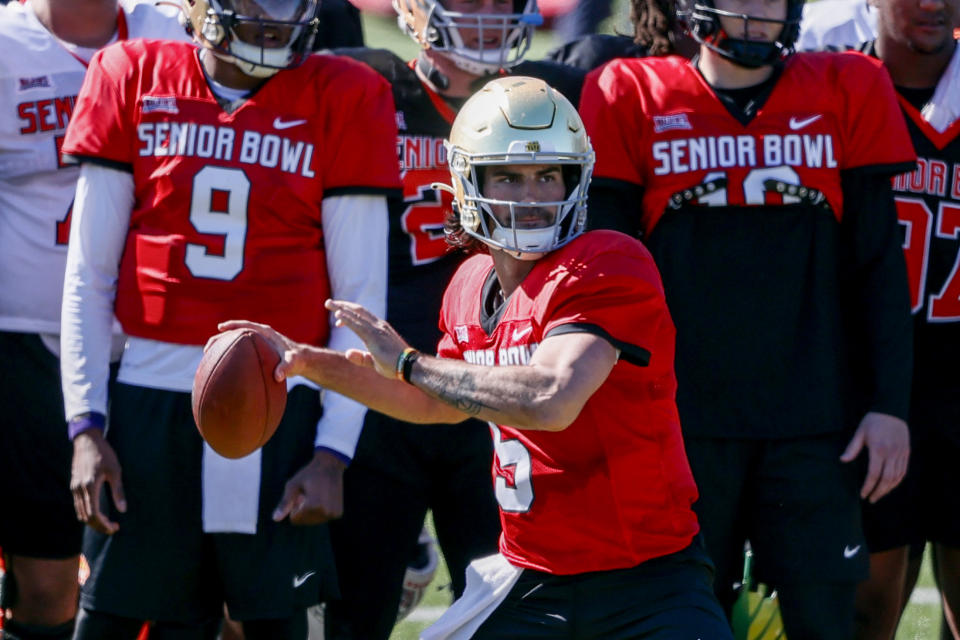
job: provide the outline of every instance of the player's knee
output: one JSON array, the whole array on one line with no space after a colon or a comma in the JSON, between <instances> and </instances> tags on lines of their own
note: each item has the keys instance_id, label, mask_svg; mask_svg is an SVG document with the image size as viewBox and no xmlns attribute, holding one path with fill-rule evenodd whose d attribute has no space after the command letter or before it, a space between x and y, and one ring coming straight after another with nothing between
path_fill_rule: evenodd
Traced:
<instances>
[{"instance_id":1,"label":"player's knee","mask_svg":"<svg viewBox=\"0 0 960 640\"><path fill-rule=\"evenodd\" d=\"M883 581L866 580L858 586L856 594L856 610L858 619L865 618L875 619L882 616L891 611L899 611L902 598L902 590L899 585Z\"/></svg>"},{"instance_id":2,"label":"player's knee","mask_svg":"<svg viewBox=\"0 0 960 640\"><path fill-rule=\"evenodd\" d=\"M67 622L53 626L47 626L21 623L14 619L5 621L3 630L0 635L3 640L70 640L73 634L74 626L73 618Z\"/></svg>"},{"instance_id":3,"label":"player's knee","mask_svg":"<svg viewBox=\"0 0 960 640\"><path fill-rule=\"evenodd\" d=\"M77 573L79 564L76 558L65 560L37 560L15 557L11 563L11 570L4 575L3 596L3 606L13 610L15 619L27 624L56 627L68 620L72 621L76 614L78 591Z\"/></svg>"}]
</instances>

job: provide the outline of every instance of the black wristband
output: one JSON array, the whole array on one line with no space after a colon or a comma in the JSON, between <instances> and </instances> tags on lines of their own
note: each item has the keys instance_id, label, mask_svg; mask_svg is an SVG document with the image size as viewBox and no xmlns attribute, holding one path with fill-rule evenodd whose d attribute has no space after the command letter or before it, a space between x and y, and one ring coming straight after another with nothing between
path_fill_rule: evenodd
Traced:
<instances>
[{"instance_id":1,"label":"black wristband","mask_svg":"<svg viewBox=\"0 0 960 640\"><path fill-rule=\"evenodd\" d=\"M401 373L401 377L404 382L410 383L410 375L411 377L413 363L420 357L420 351L413 351L407 355L402 364Z\"/></svg>"}]
</instances>

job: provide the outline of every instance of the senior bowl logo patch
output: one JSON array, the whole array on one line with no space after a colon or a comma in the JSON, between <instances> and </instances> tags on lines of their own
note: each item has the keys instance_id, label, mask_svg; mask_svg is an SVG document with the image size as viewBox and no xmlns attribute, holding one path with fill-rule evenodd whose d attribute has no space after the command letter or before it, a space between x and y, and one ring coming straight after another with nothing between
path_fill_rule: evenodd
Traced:
<instances>
[{"instance_id":1,"label":"senior bowl logo patch","mask_svg":"<svg viewBox=\"0 0 960 640\"><path fill-rule=\"evenodd\" d=\"M455 334L458 342L465 343L469 341L469 336L468 329L466 325L457 325L455 328Z\"/></svg>"},{"instance_id":2,"label":"senior bowl logo patch","mask_svg":"<svg viewBox=\"0 0 960 640\"><path fill-rule=\"evenodd\" d=\"M175 114L179 113L176 98L172 96L168 97L144 96L141 105L141 109L143 114L155 112L161 112Z\"/></svg>"},{"instance_id":3,"label":"senior bowl logo patch","mask_svg":"<svg viewBox=\"0 0 960 640\"><path fill-rule=\"evenodd\" d=\"M692 127L686 113L673 114L662 116L654 116L654 129L656 133L660 133L664 131L673 130L690 130Z\"/></svg>"},{"instance_id":4,"label":"senior bowl logo patch","mask_svg":"<svg viewBox=\"0 0 960 640\"><path fill-rule=\"evenodd\" d=\"M49 77L45 75L32 77L24 77L18 78L18 92L23 92L35 89L46 88L51 88L51 83Z\"/></svg>"}]
</instances>

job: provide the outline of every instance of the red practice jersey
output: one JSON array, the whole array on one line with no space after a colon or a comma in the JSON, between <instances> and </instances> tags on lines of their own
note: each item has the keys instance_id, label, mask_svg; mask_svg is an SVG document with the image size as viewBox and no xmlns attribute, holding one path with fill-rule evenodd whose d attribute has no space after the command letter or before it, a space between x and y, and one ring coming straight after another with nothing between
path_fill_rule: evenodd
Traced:
<instances>
[{"instance_id":1,"label":"red practice jersey","mask_svg":"<svg viewBox=\"0 0 960 640\"><path fill-rule=\"evenodd\" d=\"M679 381L678 404L686 436L737 438L791 438L849 430L853 410L847 406L861 377L870 389L870 410L905 415L909 369L909 339L899 283L904 280L893 210L865 199L856 184L878 184L914 165L915 156L889 77L879 63L858 53L794 54L777 67L768 93L753 97L760 106L736 118L691 62L678 57L615 60L588 76L580 109L596 153L595 186L608 182L642 188L641 203L625 201L620 206L640 230L662 276L668 305L677 329L676 373ZM854 358L852 346L862 340L871 357ZM593 206L590 216L609 215L609 211ZM851 373L865 361L871 365L859 375Z\"/></svg>"},{"instance_id":2,"label":"red practice jersey","mask_svg":"<svg viewBox=\"0 0 960 640\"><path fill-rule=\"evenodd\" d=\"M128 335L184 344L203 344L219 322L231 318L250 318L272 325L301 341L323 345L329 330L322 302L329 294L321 221L321 201L325 196L387 193L400 188L395 148L396 128L392 97L387 82L363 64L335 56L312 56L297 68L280 71L247 98L223 108L209 88L195 48L188 44L154 41L128 41L104 49L92 60L62 149L66 156L131 170L135 184L135 201L115 299L117 316Z\"/></svg>"},{"instance_id":3,"label":"red practice jersey","mask_svg":"<svg viewBox=\"0 0 960 640\"><path fill-rule=\"evenodd\" d=\"M476 255L459 267L442 301L440 355L484 366L526 365L540 341L563 332L587 332L604 337L621 350L621 359L569 428L559 432L520 430L504 425L491 425L495 450L493 475L503 528L501 551L513 565L561 575L630 567L687 547L699 528L691 506L698 495L685 455L675 401L676 382L673 370L675 331L664 300L660 278L649 254L639 242L616 232L600 231L585 234L568 245L540 259L505 304L501 317L489 335L481 323L482 293L495 276L489 255Z\"/></svg>"},{"instance_id":4,"label":"red practice jersey","mask_svg":"<svg viewBox=\"0 0 960 640\"><path fill-rule=\"evenodd\" d=\"M855 53L808 53L789 56L770 96L748 124L739 123L728 111L691 62L677 56L616 60L589 75L580 106L598 157L594 175L644 186L642 229L649 235L667 209L689 205L724 206L751 206L806 203L815 205L828 204L839 220L843 211L840 170L863 168L893 173L912 166L915 156L902 118L897 112L893 87L879 62Z\"/></svg>"}]
</instances>

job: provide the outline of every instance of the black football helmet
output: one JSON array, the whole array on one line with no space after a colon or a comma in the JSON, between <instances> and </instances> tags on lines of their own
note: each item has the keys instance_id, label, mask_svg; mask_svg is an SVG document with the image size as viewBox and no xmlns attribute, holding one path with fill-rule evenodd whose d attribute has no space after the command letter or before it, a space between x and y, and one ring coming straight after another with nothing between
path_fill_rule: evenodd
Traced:
<instances>
[{"instance_id":1,"label":"black football helmet","mask_svg":"<svg viewBox=\"0 0 960 640\"><path fill-rule=\"evenodd\" d=\"M676 17L681 26L698 42L703 44L723 57L743 67L755 68L775 63L793 53L799 33L804 0L788 0L785 20L771 19L725 11L715 8L713 0L676 0ZM777 23L782 24L782 29L777 39L771 42L759 41L731 37L723 28L720 21L721 16L743 19L745 30L749 21Z\"/></svg>"},{"instance_id":2,"label":"black football helmet","mask_svg":"<svg viewBox=\"0 0 960 640\"><path fill-rule=\"evenodd\" d=\"M196 41L219 57L235 64L246 74L255 77L269 77L281 69L297 66L309 55L318 26L319 0L181 0L182 8L189 30Z\"/></svg>"}]
</instances>

